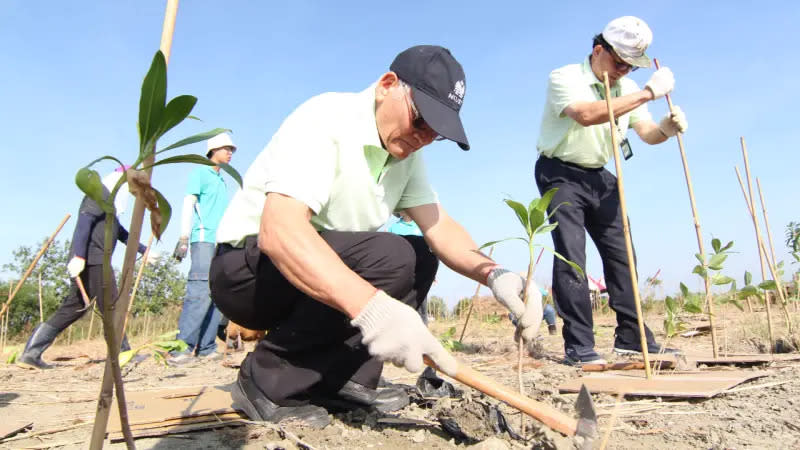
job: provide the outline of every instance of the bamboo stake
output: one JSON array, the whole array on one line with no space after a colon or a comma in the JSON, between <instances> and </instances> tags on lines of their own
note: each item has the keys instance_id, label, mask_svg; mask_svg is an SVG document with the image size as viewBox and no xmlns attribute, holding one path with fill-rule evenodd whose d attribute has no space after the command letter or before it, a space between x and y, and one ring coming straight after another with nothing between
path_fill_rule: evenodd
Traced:
<instances>
[{"instance_id":1,"label":"bamboo stake","mask_svg":"<svg viewBox=\"0 0 800 450\"><path fill-rule=\"evenodd\" d=\"M133 290L131 296L125 316L123 327L123 337L125 334L125 330L126 330L129 317L135 298L140 281L145 267L148 261L149 253L152 245L153 239L153 235L151 234L144 254L142 258L139 270L135 281L133 286Z\"/></svg>"},{"instance_id":2,"label":"bamboo stake","mask_svg":"<svg viewBox=\"0 0 800 450\"><path fill-rule=\"evenodd\" d=\"M699 217L697 212L695 198L688 164L682 137L682 133L678 132L676 138L678 143L684 171L685 178L689 195L692 214L694 222L699 252L704 262L705 266L706 260ZM713 312L713 298L710 280L705 276L704 283L706 298L706 304L710 326L712 345L712 353L714 358L718 357L717 339L715 328L715 320ZM670 95L666 93L665 98L668 104L670 113L673 113L674 109ZM658 60L654 57L654 64L657 69L660 67Z\"/></svg>"},{"instance_id":3,"label":"bamboo stake","mask_svg":"<svg viewBox=\"0 0 800 450\"><path fill-rule=\"evenodd\" d=\"M766 206L759 178L756 176L756 182L763 213L769 244L770 246L771 264L776 265L777 261L773 241L772 234L770 228ZM783 299L781 303L782 309L784 313L787 324L789 334L793 333L793 324L788 308L788 300L786 291L782 289Z\"/></svg>"},{"instance_id":4,"label":"bamboo stake","mask_svg":"<svg viewBox=\"0 0 800 450\"><path fill-rule=\"evenodd\" d=\"M38 275L38 297L39 303L40 321L40 325L43 321L43 312L42 291L42 278L41 271Z\"/></svg>"},{"instance_id":5,"label":"bamboo stake","mask_svg":"<svg viewBox=\"0 0 800 450\"><path fill-rule=\"evenodd\" d=\"M119 371L114 369L113 357L107 357L90 445L90 450L98 450L102 448L105 437L110 409L112 390ZM113 335L115 342L121 342L124 323L124 315L128 310L129 294L132 280L130 279L136 256L136 245L126 246L120 285L120 295L117 301L118 307L110 318L112 327L110 331ZM169 63L172 40L179 0L167 0L164 22L162 28L162 32L160 49L164 55L165 61ZM142 223L144 217L145 205L143 198L137 197L135 201L129 231L129 242L139 243ZM127 428L126 443L130 448L134 448L127 421L124 401L118 401L124 434ZM150 175L155 159L155 155L151 154L143 161L143 167L151 167L145 171ZM118 386L122 386L121 379Z\"/></svg>"},{"instance_id":6,"label":"bamboo stake","mask_svg":"<svg viewBox=\"0 0 800 450\"><path fill-rule=\"evenodd\" d=\"M536 267L543 253L544 249L540 250L539 255L535 261L533 259L533 242L529 242L529 256L530 260L524 287L523 292L523 303L526 309L529 302L530 293L528 289L532 282ZM518 346L518 379L519 391L522 396L526 396L523 377L523 367L524 343L521 334L520 336ZM523 439L526 439L526 422L525 415L521 415L520 420L520 428ZM521 316L516 319L521 321Z\"/></svg>"},{"instance_id":7,"label":"bamboo stake","mask_svg":"<svg viewBox=\"0 0 800 450\"><path fill-rule=\"evenodd\" d=\"M638 287L638 279L635 266L635 262L625 199L623 175L617 143L615 118L611 101L611 92L608 77L608 72L603 72L603 78L607 108L608 109L612 151L614 155L616 175L619 194L621 215L622 221L629 267L640 335L641 348L645 366L645 374L647 379L652 379L652 372L649 359L649 353L642 312L640 295Z\"/></svg>"},{"instance_id":8,"label":"bamboo stake","mask_svg":"<svg viewBox=\"0 0 800 450\"><path fill-rule=\"evenodd\" d=\"M476 300L482 284L478 281L475 292L470 303L467 316L459 338L459 342L462 342L473 308L475 301ZM488 257L491 258L495 246L491 246L489 252Z\"/></svg>"},{"instance_id":9,"label":"bamboo stake","mask_svg":"<svg viewBox=\"0 0 800 450\"><path fill-rule=\"evenodd\" d=\"M8 308L11 302L38 262L38 261L52 243L56 236L60 231L63 226L70 217L70 213L66 215L53 233L43 245L19 281L0 311L0 317L4 314Z\"/></svg>"},{"instance_id":10,"label":"bamboo stake","mask_svg":"<svg viewBox=\"0 0 800 450\"><path fill-rule=\"evenodd\" d=\"M755 214L754 205L752 205L745 189L744 184L739 169L735 165L735 170L740 187L756 231L756 238L759 235L757 218ZM770 343L771 354L775 342L772 321L771 306L768 298L765 294L765 305ZM766 274L764 266L764 257L757 240L757 245L759 252L762 276L762 280L766 280Z\"/></svg>"}]
</instances>

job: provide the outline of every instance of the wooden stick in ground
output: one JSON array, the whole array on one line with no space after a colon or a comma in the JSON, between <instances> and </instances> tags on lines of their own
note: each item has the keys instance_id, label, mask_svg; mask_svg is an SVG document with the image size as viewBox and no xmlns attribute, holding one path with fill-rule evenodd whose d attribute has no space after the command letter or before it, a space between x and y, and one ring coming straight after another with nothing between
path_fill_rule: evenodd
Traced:
<instances>
[{"instance_id":1,"label":"wooden stick in ground","mask_svg":"<svg viewBox=\"0 0 800 450\"><path fill-rule=\"evenodd\" d=\"M42 280L41 271L38 275L38 297L39 303L40 321L40 325L43 321L43 312L42 291Z\"/></svg>"},{"instance_id":2,"label":"wooden stick in ground","mask_svg":"<svg viewBox=\"0 0 800 450\"><path fill-rule=\"evenodd\" d=\"M689 195L691 209L694 222L699 252L702 257L705 265L706 259L704 249L701 228L694 195L688 163L682 138L682 133L678 132L676 136L678 143L684 171L685 178ZM706 304L710 326L712 345L712 351L714 359L718 357L718 351L713 310L714 306L710 280L706 278L704 283L706 298ZM674 110L670 95L666 93L665 97L671 114ZM654 64L657 69L660 67L658 60L654 57Z\"/></svg>"},{"instance_id":3,"label":"wooden stick in ground","mask_svg":"<svg viewBox=\"0 0 800 450\"><path fill-rule=\"evenodd\" d=\"M777 262L771 231L769 223L767 210L759 179L757 176L756 181L764 219L767 232L768 241L770 246L771 264L775 265ZM789 334L793 333L793 324L788 308L788 303L787 294L785 290L781 288L782 300L781 304L787 324ZM775 281L778 283L781 281Z\"/></svg>"},{"instance_id":4,"label":"wooden stick in ground","mask_svg":"<svg viewBox=\"0 0 800 450\"><path fill-rule=\"evenodd\" d=\"M639 328L641 349L645 365L645 374L647 379L652 379L652 372L649 359L649 353L647 345L647 340L643 318L640 295L638 287L638 279L635 266L632 243L625 199L623 175L618 147L617 146L617 136L615 118L611 102L611 92L607 72L603 73L606 103L609 115L609 123L611 130L611 144L614 156L620 202L620 209L627 254L638 324Z\"/></svg>"},{"instance_id":5,"label":"wooden stick in ground","mask_svg":"<svg viewBox=\"0 0 800 450\"><path fill-rule=\"evenodd\" d=\"M765 260L765 256L758 242L758 237L760 233L758 221L751 199L745 190L741 175L737 166L735 168L736 173L749 212L753 223L756 235L756 241L759 254L760 265L762 277L762 281L766 279ZM768 332L770 343L770 353L773 353L775 340L774 333L771 310L771 305L768 297L765 294L765 306L768 328ZM742 139L742 144L744 147L744 142Z\"/></svg>"},{"instance_id":6,"label":"wooden stick in ground","mask_svg":"<svg viewBox=\"0 0 800 450\"><path fill-rule=\"evenodd\" d=\"M110 409L112 390L115 383L115 375L114 364L118 365L118 361L111 361L116 358L108 357L106 361L90 445L90 450L97 450L103 447ZM129 294L132 283L132 270L136 259L137 245L126 246L120 283L119 295L112 319L112 332L115 342L121 342L124 319L130 298ZM178 7L178 0L167 0L160 47L167 63L169 62L172 39ZM140 240L142 223L144 218L145 204L142 198L136 197L131 218L128 241L137 244ZM152 171L152 166L155 162L155 154L151 153L143 162L142 167L151 167L145 171L149 175ZM123 418L124 401L119 401L121 419L124 433L127 426L127 417ZM126 436L126 443L132 447L133 441Z\"/></svg>"},{"instance_id":7,"label":"wooden stick in ground","mask_svg":"<svg viewBox=\"0 0 800 450\"><path fill-rule=\"evenodd\" d=\"M0 316L4 315L11 302L38 262L41 257L49 247L66 222L70 218L70 214L67 214L62 220L54 232L43 245L39 252L38 252L24 274L19 281L0 311Z\"/></svg>"},{"instance_id":8,"label":"wooden stick in ground","mask_svg":"<svg viewBox=\"0 0 800 450\"><path fill-rule=\"evenodd\" d=\"M125 330L126 330L129 317L135 298L138 286L142 276L143 272L148 260L150 250L152 245L153 239L153 235L151 234L144 254L142 258L139 270L133 286L133 289L126 313L124 322L123 327L123 337L125 334Z\"/></svg>"},{"instance_id":9,"label":"wooden stick in ground","mask_svg":"<svg viewBox=\"0 0 800 450\"><path fill-rule=\"evenodd\" d=\"M482 285L479 281L476 287L476 289L469 307L467 316L459 338L459 342L462 342L473 308L474 304L477 299L478 294ZM495 246L491 246L489 252L488 257L491 258Z\"/></svg>"},{"instance_id":10,"label":"wooden stick in ground","mask_svg":"<svg viewBox=\"0 0 800 450\"><path fill-rule=\"evenodd\" d=\"M457 371L453 378L462 383L511 406L543 423L552 429L568 436L574 436L578 430L578 421L562 412L544 403L538 402L515 392L484 375L459 362ZM434 362L424 355L424 362L429 366L438 369Z\"/></svg>"},{"instance_id":11,"label":"wooden stick in ground","mask_svg":"<svg viewBox=\"0 0 800 450\"><path fill-rule=\"evenodd\" d=\"M529 243L530 259L529 266L525 282L523 293L523 303L527 309L530 296L528 288L533 280L534 273L543 253L544 248L542 248L536 260L533 260L533 251L532 242ZM526 395L524 386L523 375L523 360L525 351L522 337L521 336L518 345L518 382L519 390L521 395ZM520 428L522 437L526 440L525 416L522 414L520 422ZM519 321L521 318L517 318Z\"/></svg>"},{"instance_id":12,"label":"wooden stick in ground","mask_svg":"<svg viewBox=\"0 0 800 450\"><path fill-rule=\"evenodd\" d=\"M609 423L603 438L600 446L600 450L604 450L606 447L615 423L618 413L619 407L622 401L624 395L621 390L617 395L616 400L610 419Z\"/></svg>"}]
</instances>

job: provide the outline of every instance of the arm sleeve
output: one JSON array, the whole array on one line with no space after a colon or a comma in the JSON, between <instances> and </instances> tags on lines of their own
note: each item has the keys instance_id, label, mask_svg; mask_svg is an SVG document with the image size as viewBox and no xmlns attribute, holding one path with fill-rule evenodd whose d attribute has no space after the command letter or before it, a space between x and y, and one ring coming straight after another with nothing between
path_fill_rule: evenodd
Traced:
<instances>
[{"instance_id":1,"label":"arm sleeve","mask_svg":"<svg viewBox=\"0 0 800 450\"><path fill-rule=\"evenodd\" d=\"M564 69L559 69L550 73L548 83L546 103L551 109L553 114L558 117L563 117L564 109L572 104L586 100L580 96L581 90L576 87L581 82L581 78Z\"/></svg>"},{"instance_id":2,"label":"arm sleeve","mask_svg":"<svg viewBox=\"0 0 800 450\"><path fill-rule=\"evenodd\" d=\"M649 110L646 102L634 109L629 114L629 125L631 126L641 121L653 121L652 116ZM625 95L639 91L640 89L638 85L635 81L629 79L625 79L625 83L622 90L621 95Z\"/></svg>"},{"instance_id":3,"label":"arm sleeve","mask_svg":"<svg viewBox=\"0 0 800 450\"><path fill-rule=\"evenodd\" d=\"M127 245L128 244L129 232L120 224L118 224L118 240L123 243ZM140 254L144 254L146 250L146 246L140 243L139 243L137 251Z\"/></svg>"},{"instance_id":4,"label":"arm sleeve","mask_svg":"<svg viewBox=\"0 0 800 450\"><path fill-rule=\"evenodd\" d=\"M192 221L194 206L197 201L197 196L192 194L188 194L184 199L181 220L180 237L189 236L191 232L192 225Z\"/></svg>"},{"instance_id":5,"label":"arm sleeve","mask_svg":"<svg viewBox=\"0 0 800 450\"><path fill-rule=\"evenodd\" d=\"M437 203L439 199L428 181L424 162L420 154L412 154L413 159L409 179L396 207L395 205L395 210L399 210L426 204Z\"/></svg>"},{"instance_id":6,"label":"arm sleeve","mask_svg":"<svg viewBox=\"0 0 800 450\"><path fill-rule=\"evenodd\" d=\"M86 212L81 212L79 215L76 227L73 234L73 247L75 255L81 258L86 259L88 252L88 247L92 226L98 221L99 217L98 217Z\"/></svg>"}]
</instances>

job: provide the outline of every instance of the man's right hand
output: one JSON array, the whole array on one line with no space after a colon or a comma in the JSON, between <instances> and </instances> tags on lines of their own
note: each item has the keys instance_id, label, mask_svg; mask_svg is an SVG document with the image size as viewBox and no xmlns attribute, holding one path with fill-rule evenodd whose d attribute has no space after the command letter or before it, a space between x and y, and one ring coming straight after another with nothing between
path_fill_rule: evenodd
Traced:
<instances>
[{"instance_id":1,"label":"man's right hand","mask_svg":"<svg viewBox=\"0 0 800 450\"><path fill-rule=\"evenodd\" d=\"M645 84L645 88L650 90L654 96L654 100L662 97L671 92L674 88L675 83L674 76L670 69L667 67L662 67L654 72L649 81Z\"/></svg>"},{"instance_id":2,"label":"man's right hand","mask_svg":"<svg viewBox=\"0 0 800 450\"><path fill-rule=\"evenodd\" d=\"M520 275L498 266L489 273L487 284L496 299L507 308L518 319L516 336L521 336L526 343L531 341L537 336L543 317L542 297L538 288L533 281L528 287L530 297L526 306L521 298L526 280Z\"/></svg>"},{"instance_id":3,"label":"man's right hand","mask_svg":"<svg viewBox=\"0 0 800 450\"><path fill-rule=\"evenodd\" d=\"M355 318L351 321L351 325L358 327L362 333L362 341L368 348L370 354L384 361L389 361L412 372L419 372L424 368L423 355L427 356L446 374L453 376L457 373L458 364L454 357L447 352L423 323L417 311L379 290Z\"/></svg>"},{"instance_id":4,"label":"man's right hand","mask_svg":"<svg viewBox=\"0 0 800 450\"><path fill-rule=\"evenodd\" d=\"M77 256L73 256L73 258L68 262L67 267L68 273L71 278L77 278L84 269L85 267L85 259Z\"/></svg>"},{"instance_id":5,"label":"man's right hand","mask_svg":"<svg viewBox=\"0 0 800 450\"><path fill-rule=\"evenodd\" d=\"M189 244L189 240L188 236L182 236L177 244L173 253L173 257L180 262L184 258L185 258L188 251Z\"/></svg>"}]
</instances>

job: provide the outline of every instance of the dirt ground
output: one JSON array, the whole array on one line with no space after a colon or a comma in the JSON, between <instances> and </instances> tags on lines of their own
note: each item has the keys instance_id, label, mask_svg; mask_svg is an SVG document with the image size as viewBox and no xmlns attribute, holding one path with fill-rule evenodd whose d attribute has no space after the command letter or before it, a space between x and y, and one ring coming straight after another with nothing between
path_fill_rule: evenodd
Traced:
<instances>
[{"instance_id":1,"label":"dirt ground","mask_svg":"<svg viewBox=\"0 0 800 450\"><path fill-rule=\"evenodd\" d=\"M454 381L457 388L464 391L460 398L420 399L399 412L388 415L359 411L335 415L333 423L321 431L290 424L284 425L285 434L275 427L249 425L136 440L139 449L300 448L290 435L317 449L381 448L385 449L470 447L488 449L519 448L573 448L575 442L528 420L527 440L514 439L511 434L520 432L520 413ZM743 370L767 370L771 375L735 387L744 389L705 400L646 398L627 398L618 406L607 448L800 448L800 361L775 363ZM9 365L0 365L0 413L4 422L26 421L35 423L29 434L62 428L66 431L1 442L0 448L87 448L103 366L100 359L104 352L101 341L53 347L45 355L45 359L58 365L53 371L32 371ZM471 321L464 343L468 346L456 355L471 367L516 390L516 348L511 338L513 329L506 319L496 323ZM190 368L167 367L150 358L124 370L127 391L222 385L234 382L238 370L223 366L219 361L202 363ZM559 363L563 356L561 336L548 336L545 326L539 359L526 358L524 379L529 396L574 415L575 394L559 394L557 387L563 381L582 376L579 369ZM728 316L728 324L718 338L730 353L758 353L758 329L763 318L760 312L758 316ZM619 360L612 355L614 319L607 315L596 318L597 349L611 360ZM616 396L602 394L592 396L600 418L600 435L593 444L598 449L611 421ZM709 335L690 338L673 338L668 344L692 354L712 354ZM384 375L389 381L414 385L417 376L387 364ZM437 336L455 325L460 333L461 323L433 323ZM457 423L464 434L459 440L440 423ZM512 431L496 431L499 410ZM656 332L662 328L657 316L647 321ZM228 355L231 361L242 360L244 352ZM124 443L112 443L106 448L123 448ZM385 417L396 418L388 424Z\"/></svg>"}]
</instances>

